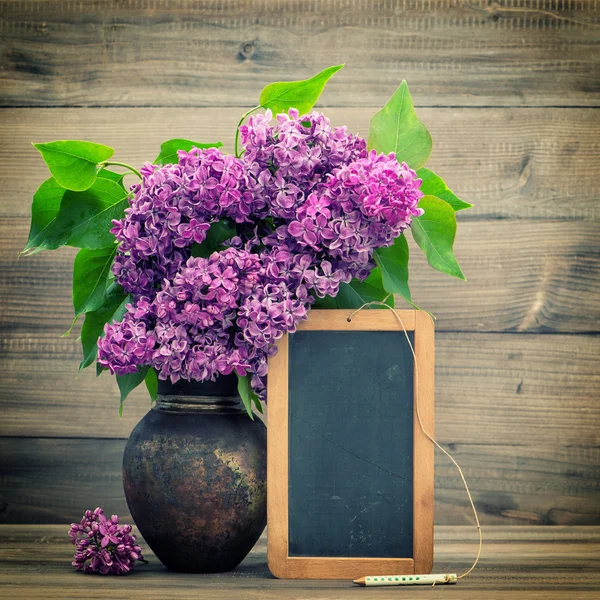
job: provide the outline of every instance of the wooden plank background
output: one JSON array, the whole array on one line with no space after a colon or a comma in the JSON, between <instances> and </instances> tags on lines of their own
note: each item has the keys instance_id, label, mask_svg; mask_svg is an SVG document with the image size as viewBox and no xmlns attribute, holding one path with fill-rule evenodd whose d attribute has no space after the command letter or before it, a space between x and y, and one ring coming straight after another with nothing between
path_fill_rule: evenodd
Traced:
<instances>
[{"instance_id":1,"label":"wooden plank background","mask_svg":"<svg viewBox=\"0 0 600 600\"><path fill-rule=\"evenodd\" d=\"M463 466L484 524L600 524L600 455L600 231L598 154L600 134L600 8L596 0L319 0L177 1L151 0L111 1L0 0L0 187L3 191L0 216L0 523L59 523L77 518L83 510L100 504L109 512L127 513L120 480L120 457L129 432L149 407L143 392L134 392L120 421L114 380L87 372L75 379L80 352L76 336L60 337L71 321L70 286L73 249L17 258L27 236L31 196L48 172L30 142L70 138L90 139L116 147L115 159L137 164L156 156L160 142L176 136L208 141L221 140L231 151L235 124L243 111L255 104L262 87L273 80L303 78L331 64L347 63L324 92L321 107L335 122L366 136L370 116L385 102L403 77L409 81L419 115L431 130L435 146L430 165L475 209L461 214L456 251L469 283L449 279L428 268L413 246L412 286L417 303L437 314L436 434ZM436 524L467 524L472 518L459 480L444 456L436 456Z\"/></svg>"}]
</instances>

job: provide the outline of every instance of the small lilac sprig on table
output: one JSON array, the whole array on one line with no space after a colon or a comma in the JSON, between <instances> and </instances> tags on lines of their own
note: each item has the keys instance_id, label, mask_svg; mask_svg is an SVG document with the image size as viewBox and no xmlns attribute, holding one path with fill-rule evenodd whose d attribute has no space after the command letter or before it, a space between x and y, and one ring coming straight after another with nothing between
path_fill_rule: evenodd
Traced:
<instances>
[{"instance_id":1,"label":"small lilac sprig on table","mask_svg":"<svg viewBox=\"0 0 600 600\"><path fill-rule=\"evenodd\" d=\"M136 561L148 563L143 557L141 548L136 544L136 536L131 534L132 526L127 524L119 525L119 519L117 515L112 515L109 519L104 515L104 511L99 507L93 511L87 510L79 524L73 522L68 533L72 543L77 548L72 564L78 572L82 570L86 573L99 573L105 575L124 575L130 572Z\"/></svg>"}]
</instances>

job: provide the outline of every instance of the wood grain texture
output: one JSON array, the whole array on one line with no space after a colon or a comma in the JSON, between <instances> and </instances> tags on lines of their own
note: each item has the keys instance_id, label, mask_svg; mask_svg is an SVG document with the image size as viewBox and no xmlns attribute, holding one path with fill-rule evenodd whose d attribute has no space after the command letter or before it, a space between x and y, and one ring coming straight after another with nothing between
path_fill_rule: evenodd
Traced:
<instances>
[{"instance_id":1,"label":"wood grain texture","mask_svg":"<svg viewBox=\"0 0 600 600\"><path fill-rule=\"evenodd\" d=\"M347 68L330 83L325 96L332 105L382 106L402 77L408 80L420 105L598 105L598 31L600 11L596 0L472 0L382 0L290 2L283 0L251 0L234 2L138 0L118 2L68 3L61 0L20 0L1 3L3 106L208 106L255 105L262 87L272 81L307 77L332 64L347 63Z\"/></svg>"},{"instance_id":2,"label":"wood grain texture","mask_svg":"<svg viewBox=\"0 0 600 600\"><path fill-rule=\"evenodd\" d=\"M483 525L559 525L594 524L600 519L600 508L595 500L600 492L600 452L599 448L559 446L550 441L545 445L533 445L524 438L522 444L505 443L501 440L479 444L458 443L444 444L461 466L469 483ZM107 512L128 515L121 479L121 465L125 439L0 438L0 520L5 523L64 523L79 519L84 510L101 505ZM435 455L435 526L443 524L473 524L472 513L456 470L444 455L437 451ZM476 538L474 526L471 534Z\"/></svg>"},{"instance_id":3,"label":"wood grain texture","mask_svg":"<svg viewBox=\"0 0 600 600\"><path fill-rule=\"evenodd\" d=\"M435 436L434 390L435 386L435 348L434 323L429 315L421 311L414 311L414 330L414 375L415 386L414 393L413 432L413 506L414 523L413 546L414 574L426 574L432 571L433 561L434 519L434 447L429 438ZM398 330L397 314L403 320L400 310L395 314L385 309L396 321L392 330ZM402 328L409 328L404 323ZM406 335L403 330L399 335ZM359 314L354 319L358 320Z\"/></svg>"},{"instance_id":4,"label":"wood grain texture","mask_svg":"<svg viewBox=\"0 0 600 600\"><path fill-rule=\"evenodd\" d=\"M359 312L349 309L337 309L327 310L311 309L310 318L298 325L298 331L385 331L401 329L396 316L391 311L383 310ZM417 310L398 310L396 312L407 331L414 331L417 320Z\"/></svg>"},{"instance_id":5,"label":"wood grain texture","mask_svg":"<svg viewBox=\"0 0 600 600\"><path fill-rule=\"evenodd\" d=\"M267 505L267 522L270 532L267 555L270 572L277 578L287 578L289 489L288 478L289 430L288 407L288 372L289 350L288 337L285 336L277 342L278 353L269 358L269 367L274 370L274 376L268 379L267 393L275 398L275 401L267 406L267 480L268 484ZM276 432L268 427L269 420L279 424L279 430Z\"/></svg>"},{"instance_id":6,"label":"wood grain texture","mask_svg":"<svg viewBox=\"0 0 600 600\"><path fill-rule=\"evenodd\" d=\"M452 280L427 268L413 244L411 283L416 303L437 314L437 434L464 467L485 524L600 523L599 387L600 259L598 196L600 120L599 107L600 3L595 0L343 0L302 2L281 0L141 0L73 2L64 0L0 0L0 106L33 107L0 110L0 184L3 189L0 228L0 410L0 521L70 521L99 503L127 513L121 488L120 463L124 439L149 407L145 393L137 390L128 401L123 421L117 418L117 388L112 378L85 373L74 381L81 352L75 338L58 338L71 321L70 290L72 249L16 260L27 236L31 196L48 173L30 142L78 138L107 143L117 149L116 159L137 165L157 155L160 142L173 137L223 141L231 152L235 122L268 82L311 75L328 64L348 63L329 83L322 102L334 122L366 136L370 116L387 100L402 77L408 79L420 116L432 132L435 146L430 164L473 209L461 213L456 252L469 283ZM461 598L527 597L562 598L569 584L569 598L595 596L599 581L590 579L590 539L581 532L552 539L540 530L523 529L517 537L490 542L481 580L468 580L445 592ZM0 575L0 598L81 598L81 588L62 585L69 568L49 553L33 571L18 549L10 552L11 580ZM139 579L126 578L128 597L185 598L204 590L209 598L231 598L231 579L174 579L157 568L156 585L138 586ZM444 457L436 456L436 523L468 523L471 517L459 479ZM240 583L241 598L346 598L349 590L325 583L297 584L259 580L255 586ZM453 567L475 550L461 540L447 555ZM121 595L123 580L93 582ZM27 555L38 558L39 543ZM578 566L576 585L569 569ZM384 597L378 589L361 592Z\"/></svg>"},{"instance_id":7,"label":"wood grain texture","mask_svg":"<svg viewBox=\"0 0 600 600\"><path fill-rule=\"evenodd\" d=\"M441 175L451 188L463 199L474 204L474 208L459 214L459 221L478 219L598 220L598 153L600 149L600 120L595 109L481 108L418 108L417 113L431 131L435 143L428 167ZM138 166L158 155L161 141L177 137L203 142L223 141L225 151L232 151L236 125L245 108L191 108L42 109L7 109L0 111L0 137L11 141L0 148L0 183L4 192L3 213L5 217L29 217L32 196L39 184L48 177L48 172L32 142L66 139L87 139L107 144L116 149L115 159ZM334 108L326 105L322 109L337 126L346 125L352 131L366 138L374 108ZM28 175L15 177L17 171Z\"/></svg>"},{"instance_id":8,"label":"wood grain texture","mask_svg":"<svg viewBox=\"0 0 600 600\"><path fill-rule=\"evenodd\" d=\"M438 333L436 337L436 411L438 440L447 443L485 444L490 443L520 444L526 442L541 445L547 449L563 446L593 447L600 445L600 407L597 401L600 391L600 377L597 366L600 353L600 337L583 335L539 335ZM126 437L150 406L145 391L137 391L127 400L122 421L117 416L118 394L115 382L106 373L97 379L90 368L75 379L80 353L79 344L75 339L39 332L26 335L6 334L0 339L2 418L0 422L0 436L88 437Z\"/></svg>"},{"instance_id":9,"label":"wood grain texture","mask_svg":"<svg viewBox=\"0 0 600 600\"><path fill-rule=\"evenodd\" d=\"M473 444L452 443L445 446L465 470L465 474L472 491L480 518L484 524L531 524L546 525L595 524L600 516L600 507L595 499L600 492L600 450L596 447L576 447L553 444L549 438L547 444L531 446L525 437L522 444L505 445L501 443ZM473 518L462 484L455 468L446 457L436 451L436 523L473 524Z\"/></svg>"},{"instance_id":10,"label":"wood grain texture","mask_svg":"<svg viewBox=\"0 0 600 600\"><path fill-rule=\"evenodd\" d=\"M430 268L411 239L411 285L415 302L435 314L437 329L460 331L597 332L600 325L600 304L597 299L600 288L600 244L597 224L585 222L502 222L466 222L461 224L455 250L469 281L465 283L438 273ZM72 320L70 289L75 250L67 249L26 258L18 258L18 250L26 236L27 225L24 218L16 227L13 220L5 220L0 228L5 235L0 242L2 250L0 279L3 314L0 318L5 327L28 330L41 328L63 334Z\"/></svg>"},{"instance_id":11,"label":"wood grain texture","mask_svg":"<svg viewBox=\"0 0 600 600\"><path fill-rule=\"evenodd\" d=\"M39 526L0 525L0 597L4 600L78 600L83 597L126 597L135 600L159 600L170 599L229 600L236 596L245 600L343 600L355 596L376 600L396 600L400 594L410 600L434 593L428 588L368 588L355 591L350 581L304 581L278 580L269 575L266 564L266 540L264 535L240 566L234 572L210 575L189 575L167 572L141 540L150 564L137 568L126 578L107 577L90 579L70 568L73 550L66 537L66 524ZM455 586L446 586L434 592L453 599L468 600L553 600L574 599L589 600L596 598L600 580L600 530L596 527L489 527L485 529L486 543L479 568ZM462 573L477 550L472 527L440 527L435 531L436 570Z\"/></svg>"},{"instance_id":12,"label":"wood grain texture","mask_svg":"<svg viewBox=\"0 0 600 600\"><path fill-rule=\"evenodd\" d=\"M489 332L597 333L600 329L600 227L597 222L579 221L503 221L467 221L460 223L455 251L469 282L464 282L439 273L430 267L412 239L408 239L411 250L410 282L414 303L436 315L436 330L443 331ZM43 252L31 257L17 257L27 235L28 218L6 219L0 222L0 326L14 334L31 335L40 330L59 336L67 330L72 320L71 281L75 250L66 248L51 252ZM399 300L397 306L402 308L407 306Z\"/></svg>"},{"instance_id":13,"label":"wood grain texture","mask_svg":"<svg viewBox=\"0 0 600 600\"><path fill-rule=\"evenodd\" d=\"M358 558L344 557L340 558L288 557L285 561L285 571L281 578L296 580L341 580L352 581L360 577L359 573L371 572L376 573L396 573L406 575L415 573L414 560L409 558Z\"/></svg>"}]
</instances>

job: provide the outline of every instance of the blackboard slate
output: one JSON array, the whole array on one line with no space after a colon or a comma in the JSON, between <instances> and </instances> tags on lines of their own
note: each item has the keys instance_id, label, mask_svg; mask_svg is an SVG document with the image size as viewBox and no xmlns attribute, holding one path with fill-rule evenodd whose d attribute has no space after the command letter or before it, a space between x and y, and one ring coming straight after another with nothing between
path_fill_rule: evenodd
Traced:
<instances>
[{"instance_id":1,"label":"blackboard slate","mask_svg":"<svg viewBox=\"0 0 600 600\"><path fill-rule=\"evenodd\" d=\"M288 530L289 557L413 557L413 406L414 362L410 347L403 333L396 331L329 331L308 330L297 332L289 337L288 408L289 413ZM408 332L412 344L414 332Z\"/></svg>"}]
</instances>

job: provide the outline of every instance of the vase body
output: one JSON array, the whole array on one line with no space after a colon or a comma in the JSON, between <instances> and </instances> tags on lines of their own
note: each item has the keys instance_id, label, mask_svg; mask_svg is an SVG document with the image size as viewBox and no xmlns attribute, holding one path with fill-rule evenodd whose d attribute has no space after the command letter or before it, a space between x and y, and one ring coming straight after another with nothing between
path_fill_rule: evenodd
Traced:
<instances>
[{"instance_id":1,"label":"vase body","mask_svg":"<svg viewBox=\"0 0 600 600\"><path fill-rule=\"evenodd\" d=\"M123 462L123 480L126 499L133 518L145 541L165 566L173 571L207 573L227 571L236 567L249 552L260 536L266 524L266 428L260 420L251 420L244 410L237 392L237 377L233 376L219 377L215 383L178 382L174 385L159 381L159 395L156 404L135 427L126 445Z\"/></svg>"}]
</instances>

